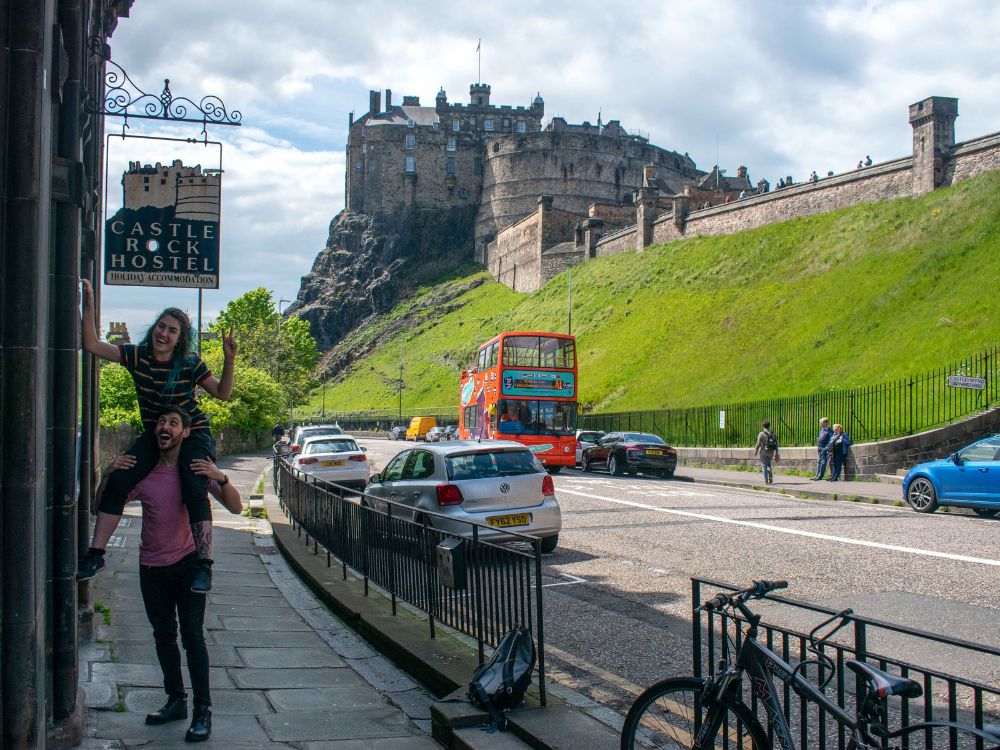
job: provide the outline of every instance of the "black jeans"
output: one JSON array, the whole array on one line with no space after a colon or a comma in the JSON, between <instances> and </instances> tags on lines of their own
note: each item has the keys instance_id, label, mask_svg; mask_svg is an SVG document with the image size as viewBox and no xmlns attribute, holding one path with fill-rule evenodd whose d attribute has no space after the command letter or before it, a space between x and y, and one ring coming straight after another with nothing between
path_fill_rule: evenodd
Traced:
<instances>
[{"instance_id":1,"label":"black jeans","mask_svg":"<svg viewBox=\"0 0 1000 750\"><path fill-rule=\"evenodd\" d=\"M818 448L818 458L816 471L814 476L818 479L822 479L825 473L830 457L830 452L829 448Z\"/></svg>"},{"instance_id":2,"label":"black jeans","mask_svg":"<svg viewBox=\"0 0 1000 750\"><path fill-rule=\"evenodd\" d=\"M153 628L157 656L164 678L164 688L169 698L186 698L182 673L180 653L177 642L178 620L180 625L181 640L186 653L195 705L210 706L209 661L204 635L204 619L207 596L190 591L191 584L198 565L197 555L193 553L172 565L159 567L140 565L140 587L147 616Z\"/></svg>"},{"instance_id":3,"label":"black jeans","mask_svg":"<svg viewBox=\"0 0 1000 750\"><path fill-rule=\"evenodd\" d=\"M192 430L182 444L178 461L181 473L182 499L188 510L190 522L211 521L211 507L208 498L208 478L194 473L190 468L192 459L208 457L215 461L215 444L209 429ZM121 515L129 493L142 481L156 465L159 459L159 450L152 430L147 430L138 436L126 452L137 459L134 468L115 470L109 475L100 500L99 511L113 515Z\"/></svg>"}]
</instances>

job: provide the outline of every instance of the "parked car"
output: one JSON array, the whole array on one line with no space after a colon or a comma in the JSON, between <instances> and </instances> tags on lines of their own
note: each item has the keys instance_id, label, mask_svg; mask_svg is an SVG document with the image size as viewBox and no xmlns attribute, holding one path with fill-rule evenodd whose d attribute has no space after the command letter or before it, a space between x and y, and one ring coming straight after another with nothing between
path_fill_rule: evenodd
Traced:
<instances>
[{"instance_id":1,"label":"parked car","mask_svg":"<svg viewBox=\"0 0 1000 750\"><path fill-rule=\"evenodd\" d=\"M505 542L515 538L504 532L508 529L541 537L542 552L551 552L556 548L561 527L561 511L556 497L553 479L526 446L510 441L473 441L469 440L414 447L403 451L389 461L382 471L372 476L363 504L385 511L390 500L411 507L409 519L420 522L426 520L428 524L449 534L467 538L472 536L472 527L461 521L475 521L491 527L493 531L479 529L479 538ZM448 519L421 515L423 510L447 515ZM394 509L393 514L406 518L406 514Z\"/></svg>"},{"instance_id":2,"label":"parked car","mask_svg":"<svg viewBox=\"0 0 1000 750\"><path fill-rule=\"evenodd\" d=\"M313 425L299 425L293 430L291 440L290 439L292 452L298 452L306 438L324 435L340 435L344 433L339 424L327 424Z\"/></svg>"},{"instance_id":3,"label":"parked car","mask_svg":"<svg viewBox=\"0 0 1000 750\"><path fill-rule=\"evenodd\" d=\"M407 430L406 435L406 440L411 440L418 441L426 436L427 432L431 429L436 426L436 420L431 417L413 417Z\"/></svg>"},{"instance_id":4,"label":"parked car","mask_svg":"<svg viewBox=\"0 0 1000 750\"><path fill-rule=\"evenodd\" d=\"M323 435L305 438L299 452L291 461L292 467L321 481L345 486L361 491L367 486L370 472L365 449L360 447L351 435Z\"/></svg>"},{"instance_id":5,"label":"parked car","mask_svg":"<svg viewBox=\"0 0 1000 750\"><path fill-rule=\"evenodd\" d=\"M672 477L676 469L677 461L676 449L668 446L659 436L645 433L621 432L611 432L599 438L595 443L584 447L581 464L584 471L590 471L596 468L605 468L613 475L642 473L655 475L666 478Z\"/></svg>"},{"instance_id":6,"label":"parked car","mask_svg":"<svg viewBox=\"0 0 1000 750\"><path fill-rule=\"evenodd\" d=\"M405 440L406 438L407 426L402 425L398 426L395 426L390 429L389 436L390 440Z\"/></svg>"},{"instance_id":7,"label":"parked car","mask_svg":"<svg viewBox=\"0 0 1000 750\"><path fill-rule=\"evenodd\" d=\"M598 439L606 433L602 431L576 430L576 436L575 459L575 466L580 467L582 463L583 450L585 446L595 444Z\"/></svg>"},{"instance_id":8,"label":"parked car","mask_svg":"<svg viewBox=\"0 0 1000 750\"><path fill-rule=\"evenodd\" d=\"M442 426L435 426L428 431L425 436L425 440L428 442L442 442L448 440L448 435L447 428Z\"/></svg>"},{"instance_id":9,"label":"parked car","mask_svg":"<svg viewBox=\"0 0 1000 750\"><path fill-rule=\"evenodd\" d=\"M915 511L929 513L944 505L968 507L981 516L990 517L1000 515L1000 434L973 443L943 459L918 464L909 470L903 482L903 495L906 501Z\"/></svg>"}]
</instances>

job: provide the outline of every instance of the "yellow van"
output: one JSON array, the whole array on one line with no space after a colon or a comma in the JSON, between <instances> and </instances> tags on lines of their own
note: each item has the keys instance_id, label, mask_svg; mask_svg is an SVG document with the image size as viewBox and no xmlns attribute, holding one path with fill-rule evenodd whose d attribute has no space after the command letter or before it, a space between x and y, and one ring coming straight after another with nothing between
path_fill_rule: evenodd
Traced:
<instances>
[{"instance_id":1,"label":"yellow van","mask_svg":"<svg viewBox=\"0 0 1000 750\"><path fill-rule=\"evenodd\" d=\"M411 440L418 441L422 439L426 439L426 435L429 430L436 426L436 420L431 417L414 417L411 421L406 433L406 440Z\"/></svg>"}]
</instances>

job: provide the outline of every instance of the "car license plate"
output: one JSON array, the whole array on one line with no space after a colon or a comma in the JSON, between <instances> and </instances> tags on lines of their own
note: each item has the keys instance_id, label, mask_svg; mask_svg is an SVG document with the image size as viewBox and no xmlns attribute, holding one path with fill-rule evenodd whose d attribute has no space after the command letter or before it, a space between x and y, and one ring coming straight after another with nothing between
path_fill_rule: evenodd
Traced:
<instances>
[{"instance_id":1,"label":"car license plate","mask_svg":"<svg viewBox=\"0 0 1000 750\"><path fill-rule=\"evenodd\" d=\"M646 454L649 455L656 456L660 456L664 455L664 451L660 450L645 450Z\"/></svg>"},{"instance_id":2,"label":"car license plate","mask_svg":"<svg viewBox=\"0 0 1000 750\"><path fill-rule=\"evenodd\" d=\"M509 515L489 517L485 520L489 526L500 528L505 528L509 527L522 526L530 524L531 518L530 514L511 514Z\"/></svg>"},{"instance_id":3,"label":"car license plate","mask_svg":"<svg viewBox=\"0 0 1000 750\"><path fill-rule=\"evenodd\" d=\"M341 467L346 464L346 460L325 460L320 462L321 467Z\"/></svg>"}]
</instances>

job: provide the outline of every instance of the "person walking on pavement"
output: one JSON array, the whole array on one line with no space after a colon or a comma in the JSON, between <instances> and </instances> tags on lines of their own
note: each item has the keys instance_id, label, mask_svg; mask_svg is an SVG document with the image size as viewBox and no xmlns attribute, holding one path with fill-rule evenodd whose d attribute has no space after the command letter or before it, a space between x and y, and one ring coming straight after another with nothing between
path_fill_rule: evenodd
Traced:
<instances>
[{"instance_id":1,"label":"person walking on pavement","mask_svg":"<svg viewBox=\"0 0 1000 750\"><path fill-rule=\"evenodd\" d=\"M82 325L82 345L87 352L125 367L133 377L143 429L126 452L135 459L131 466L112 475L100 495L99 510L119 518L127 496L157 463L157 447L153 434L159 414L168 406L183 408L191 418L190 435L182 446L179 463L184 502L188 509L193 536L196 541L199 566L192 590L206 595L211 589L211 511L207 490L208 481L193 470L192 460L215 459L215 445L208 418L197 402L196 389L200 387L218 399L228 401L232 396L235 360L238 346L231 330L222 337L224 363L222 375L218 380L198 355L192 352L194 332L188 315L178 308L167 308L161 313L140 344L114 344L98 339L93 288L88 279L82 279L83 302ZM92 547L79 562L77 580L91 580L104 566L103 548Z\"/></svg>"},{"instance_id":2,"label":"person walking on pavement","mask_svg":"<svg viewBox=\"0 0 1000 750\"><path fill-rule=\"evenodd\" d=\"M842 425L838 424L834 424L829 446L831 465L831 475L828 481L836 481L840 479L842 468L848 453L851 442L849 437L843 429Z\"/></svg>"},{"instance_id":3,"label":"person walking on pavement","mask_svg":"<svg viewBox=\"0 0 1000 750\"><path fill-rule=\"evenodd\" d=\"M828 418L822 417L819 422L820 426L817 438L817 444L818 458L816 471L812 479L816 481L823 480L830 457L830 452L829 445L833 435Z\"/></svg>"},{"instance_id":4,"label":"person walking on pavement","mask_svg":"<svg viewBox=\"0 0 1000 750\"><path fill-rule=\"evenodd\" d=\"M159 455L157 464L130 493L128 498L142 503L142 521L140 555L140 589L148 620L152 626L157 657L162 672L167 703L146 717L146 724L157 725L187 718L187 701L177 640L178 620L182 643L186 653L194 704L191 724L185 736L187 742L207 741L211 733L211 702L209 682L209 660L204 634L204 620L207 597L192 591L191 585L200 564L186 506L182 499L182 483L179 461L183 441L191 431L191 416L180 407L167 407L160 416L153 431ZM233 515L242 512L242 498L225 474L209 459L193 459L191 469L209 481L209 490ZM95 526L94 545L103 549L121 517L100 512ZM130 469L137 463L134 456L123 454L110 463L111 472Z\"/></svg>"},{"instance_id":5,"label":"person walking on pavement","mask_svg":"<svg viewBox=\"0 0 1000 750\"><path fill-rule=\"evenodd\" d=\"M776 461L780 460L778 455L779 445L776 435L770 428L770 422L765 420L762 424L762 430L758 435L754 450L754 454L759 456L765 483L769 484L773 483L772 461Z\"/></svg>"},{"instance_id":6,"label":"person walking on pavement","mask_svg":"<svg viewBox=\"0 0 1000 750\"><path fill-rule=\"evenodd\" d=\"M280 442L283 438L285 434L285 429L279 421L272 430L272 434L273 442L276 443Z\"/></svg>"}]
</instances>

